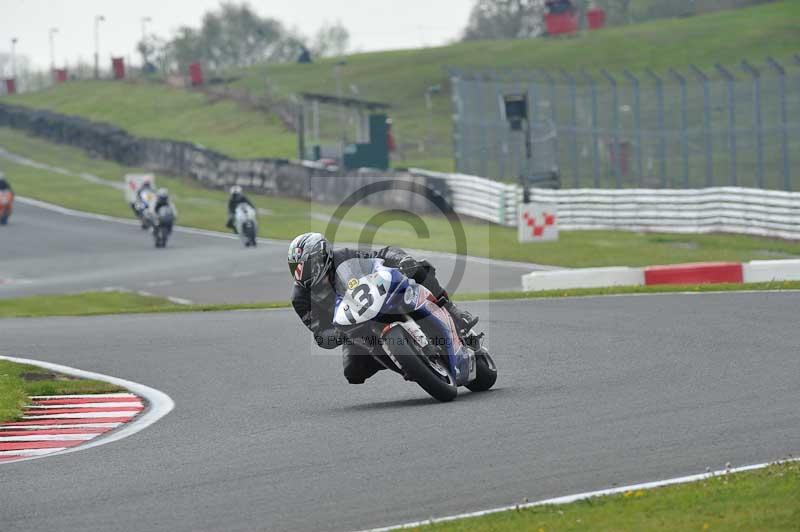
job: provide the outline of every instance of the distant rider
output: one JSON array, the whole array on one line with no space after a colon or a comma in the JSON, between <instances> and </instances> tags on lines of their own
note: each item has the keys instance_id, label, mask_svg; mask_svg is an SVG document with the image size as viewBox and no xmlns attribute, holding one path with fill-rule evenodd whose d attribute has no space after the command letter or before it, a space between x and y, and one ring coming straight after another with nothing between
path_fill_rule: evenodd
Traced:
<instances>
[{"instance_id":1,"label":"distant rider","mask_svg":"<svg viewBox=\"0 0 800 532\"><path fill-rule=\"evenodd\" d=\"M13 190L10 184L7 180L5 176L1 171L0 174L0 192L8 192L13 193Z\"/></svg>"},{"instance_id":2,"label":"distant rider","mask_svg":"<svg viewBox=\"0 0 800 532\"><path fill-rule=\"evenodd\" d=\"M13 200L14 196L13 191L10 185L1 171L0 174L0 193L3 197L3 204L0 204L0 225L6 225L13 209Z\"/></svg>"},{"instance_id":3,"label":"distant rider","mask_svg":"<svg viewBox=\"0 0 800 532\"><path fill-rule=\"evenodd\" d=\"M173 219L177 217L177 210L175 206L171 201L168 189L164 188L159 188L156 194L156 201L150 206L148 206L149 210L149 214L154 222L154 226L158 221L158 212L161 207L167 206L171 208L173 216Z\"/></svg>"},{"instance_id":4,"label":"distant rider","mask_svg":"<svg viewBox=\"0 0 800 532\"><path fill-rule=\"evenodd\" d=\"M255 209L254 205L249 201L243 193L241 186L235 185L230 188L230 197L228 203L228 217L226 226L236 232L234 221L236 209L240 204L244 203Z\"/></svg>"},{"instance_id":5,"label":"distant rider","mask_svg":"<svg viewBox=\"0 0 800 532\"><path fill-rule=\"evenodd\" d=\"M148 197L155 193L155 192L150 181L145 181L136 192L136 197L135 202L131 203L131 207L137 217L141 218L143 217L148 206Z\"/></svg>"},{"instance_id":6,"label":"distant rider","mask_svg":"<svg viewBox=\"0 0 800 532\"><path fill-rule=\"evenodd\" d=\"M138 200L146 204L147 203L145 193L151 193L151 194L155 192L152 185L151 181L145 181L142 185L138 190L136 195Z\"/></svg>"},{"instance_id":7,"label":"distant rider","mask_svg":"<svg viewBox=\"0 0 800 532\"><path fill-rule=\"evenodd\" d=\"M350 384L360 384L380 370L385 368L370 355L367 348L344 340L334 327L333 320L336 297L333 287L334 272L341 263L353 258L381 258L387 267L398 268L403 274L424 286L438 299L438 303L450 313L459 332L469 331L478 322L478 318L454 305L436 277L434 267L426 261L418 261L398 247L387 247L374 251L365 251L347 248L334 250L324 236L318 233L305 233L295 238L289 246L288 255L289 270L294 280L293 290L291 298L293 307L302 321L314 335L318 345L325 349L332 349L343 344L343 359L344 375Z\"/></svg>"}]
</instances>

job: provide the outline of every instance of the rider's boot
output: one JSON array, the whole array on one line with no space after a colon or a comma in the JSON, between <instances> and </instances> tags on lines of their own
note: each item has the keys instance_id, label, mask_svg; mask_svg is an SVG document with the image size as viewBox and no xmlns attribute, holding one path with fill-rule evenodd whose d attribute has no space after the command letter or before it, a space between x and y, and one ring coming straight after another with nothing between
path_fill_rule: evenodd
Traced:
<instances>
[{"instance_id":1,"label":"rider's boot","mask_svg":"<svg viewBox=\"0 0 800 532\"><path fill-rule=\"evenodd\" d=\"M478 323L479 318L468 311L458 308L453 302L448 299L448 300L444 302L443 307L449 312L452 317L459 332L463 334L468 332Z\"/></svg>"}]
</instances>

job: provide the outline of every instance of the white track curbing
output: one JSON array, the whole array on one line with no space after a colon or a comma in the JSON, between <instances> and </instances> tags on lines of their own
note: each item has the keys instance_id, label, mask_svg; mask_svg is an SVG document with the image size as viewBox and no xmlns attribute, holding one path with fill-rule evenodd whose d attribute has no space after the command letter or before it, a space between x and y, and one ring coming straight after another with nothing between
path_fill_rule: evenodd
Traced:
<instances>
[{"instance_id":1,"label":"white track curbing","mask_svg":"<svg viewBox=\"0 0 800 532\"><path fill-rule=\"evenodd\" d=\"M522 276L523 291L536 291L581 288L598 288L616 286L642 286L648 284L645 280L645 268L611 267L607 268L585 268L569 270L547 271L536 271ZM791 281L800 280L800 260L795 258L790 260L759 260L741 264L743 283L750 283L780 281ZM673 265L677 267L686 265Z\"/></svg>"},{"instance_id":2,"label":"white track curbing","mask_svg":"<svg viewBox=\"0 0 800 532\"><path fill-rule=\"evenodd\" d=\"M644 285L644 274L642 268L618 267L609 267L605 268L587 268L581 269L535 272L522 276L523 291L533 291L574 288L590 288L614 286Z\"/></svg>"},{"instance_id":3,"label":"white track curbing","mask_svg":"<svg viewBox=\"0 0 800 532\"><path fill-rule=\"evenodd\" d=\"M745 283L765 282L777 281L800 280L800 260L792 259L794 260L771 260L753 261L743 264L743 274Z\"/></svg>"},{"instance_id":4,"label":"white track curbing","mask_svg":"<svg viewBox=\"0 0 800 532\"><path fill-rule=\"evenodd\" d=\"M0 356L0 360L6 360L17 363L33 365L54 371L77 377L104 381L124 388L146 400L149 407L141 414L117 430L79 446L45 454L41 457L37 454L11 462L15 463L47 456L54 456L87 449L114 442L132 435L148 427L169 413L175 406L174 401L166 394L160 391L138 383L97 373L86 371L52 363L29 359L5 356ZM102 422L102 417L97 420Z\"/></svg>"}]
</instances>

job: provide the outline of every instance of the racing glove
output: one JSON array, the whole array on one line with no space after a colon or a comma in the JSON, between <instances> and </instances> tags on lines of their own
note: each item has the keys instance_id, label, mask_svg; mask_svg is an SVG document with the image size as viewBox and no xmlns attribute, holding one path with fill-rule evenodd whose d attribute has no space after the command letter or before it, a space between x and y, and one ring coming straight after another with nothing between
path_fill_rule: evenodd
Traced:
<instances>
[{"instance_id":1,"label":"racing glove","mask_svg":"<svg viewBox=\"0 0 800 532\"><path fill-rule=\"evenodd\" d=\"M324 349L334 349L344 343L344 336L338 329L330 328L315 333L314 338L318 346Z\"/></svg>"},{"instance_id":2,"label":"racing glove","mask_svg":"<svg viewBox=\"0 0 800 532\"><path fill-rule=\"evenodd\" d=\"M420 271L422 267L421 263L412 257L408 256L400 260L398 264L398 269L407 277L413 279Z\"/></svg>"}]
</instances>

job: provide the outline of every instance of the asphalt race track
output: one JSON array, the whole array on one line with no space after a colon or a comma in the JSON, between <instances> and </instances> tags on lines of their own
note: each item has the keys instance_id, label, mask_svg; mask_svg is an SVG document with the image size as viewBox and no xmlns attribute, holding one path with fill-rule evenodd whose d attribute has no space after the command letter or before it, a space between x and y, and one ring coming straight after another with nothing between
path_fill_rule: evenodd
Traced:
<instances>
[{"instance_id":1,"label":"asphalt race track","mask_svg":"<svg viewBox=\"0 0 800 532\"><path fill-rule=\"evenodd\" d=\"M455 403L436 404L418 388L385 371L361 387L346 385L338 353L329 356L311 347L311 339L290 310L165 315L3 320L0 353L49 361L136 381L164 391L176 401L175 410L150 428L119 442L63 456L0 465L0 529L4 531L160 531L349 530L397 523L631 483L674 477L723 467L763 462L800 453L800 332L797 327L800 293L676 295L472 303L467 306L481 315L501 373L496 389L481 395L464 391Z\"/></svg>"},{"instance_id":2,"label":"asphalt race track","mask_svg":"<svg viewBox=\"0 0 800 532\"><path fill-rule=\"evenodd\" d=\"M164 251L155 249L151 235L132 225L70 216L17 202L10 224L0 229L0 245L4 253L0 266L0 299L29 295L87 291L113 287L148 292L162 296L175 297L198 303L233 303L287 300L290 291L290 279L285 265L287 243L276 241L262 241L257 249L245 249L237 239L199 231L175 231ZM469 258L462 286L463 291L484 293L496 290L517 290L521 288L521 275L536 269L529 265ZM423 257L429 256L439 270L441 280L448 279L455 265L454 256L423 253Z\"/></svg>"}]
</instances>

